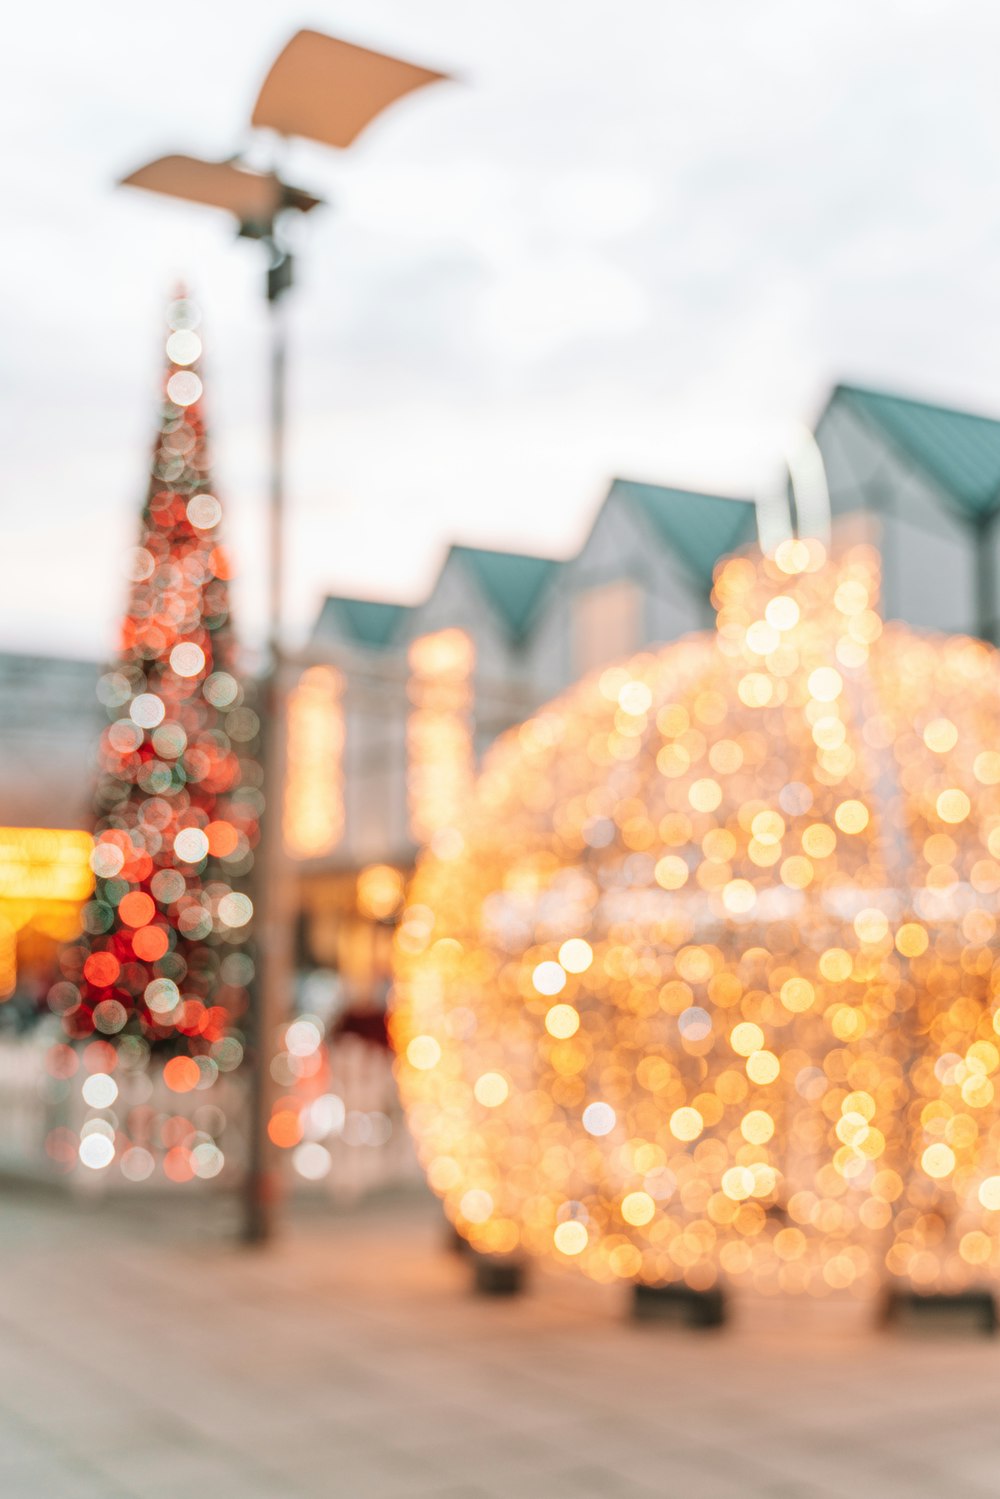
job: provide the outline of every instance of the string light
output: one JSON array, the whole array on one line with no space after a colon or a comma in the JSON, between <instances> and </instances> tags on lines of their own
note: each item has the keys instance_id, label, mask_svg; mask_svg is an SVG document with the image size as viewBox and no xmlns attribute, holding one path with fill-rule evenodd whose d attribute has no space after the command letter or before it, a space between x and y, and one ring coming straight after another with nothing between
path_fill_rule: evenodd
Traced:
<instances>
[{"instance_id":1,"label":"string light","mask_svg":"<svg viewBox=\"0 0 1000 1499\"><path fill-rule=\"evenodd\" d=\"M860 547L829 563L818 543L791 541L767 558L732 558L716 574L717 628L591 677L504 738L492 752L455 847L422 856L397 935L393 1034L402 1096L428 1177L458 1229L482 1252L526 1252L577 1265L598 1280L684 1281L703 1290L725 1276L769 1290L870 1293L889 1275L919 1288L955 1289L1000 1271L1000 967L996 957L1000 842L1000 654L979 641L918 635L877 615L878 557Z\"/></svg>"}]
</instances>

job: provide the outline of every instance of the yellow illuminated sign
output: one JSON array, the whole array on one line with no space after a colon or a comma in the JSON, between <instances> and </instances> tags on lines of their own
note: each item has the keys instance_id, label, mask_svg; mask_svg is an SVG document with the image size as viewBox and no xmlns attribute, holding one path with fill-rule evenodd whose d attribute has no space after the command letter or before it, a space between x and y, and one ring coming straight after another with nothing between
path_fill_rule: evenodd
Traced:
<instances>
[{"instance_id":1,"label":"yellow illuminated sign","mask_svg":"<svg viewBox=\"0 0 1000 1499\"><path fill-rule=\"evenodd\" d=\"M0 828L0 900L33 901L83 901L92 892L94 879L89 863L93 844L90 834L80 830L21 828Z\"/></svg>"},{"instance_id":2,"label":"yellow illuminated sign","mask_svg":"<svg viewBox=\"0 0 1000 1499\"><path fill-rule=\"evenodd\" d=\"M90 863L94 839L81 829L0 828L0 1001L12 995L16 983L18 933L30 926L57 941L69 940L77 929L77 908L92 893L94 878Z\"/></svg>"}]
</instances>

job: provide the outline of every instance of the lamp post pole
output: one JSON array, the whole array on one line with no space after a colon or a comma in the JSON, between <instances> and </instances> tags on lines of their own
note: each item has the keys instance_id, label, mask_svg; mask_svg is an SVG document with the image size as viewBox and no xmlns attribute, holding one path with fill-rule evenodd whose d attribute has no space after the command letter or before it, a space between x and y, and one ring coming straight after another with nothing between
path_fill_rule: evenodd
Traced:
<instances>
[{"instance_id":1,"label":"lamp post pole","mask_svg":"<svg viewBox=\"0 0 1000 1499\"><path fill-rule=\"evenodd\" d=\"M283 604L285 477L285 433L287 398L286 386L287 364L287 325L284 299L292 284L292 255L278 244L272 235L265 241L273 259L267 270L266 292L269 315L271 350L270 427L269 614L269 646L273 659L280 653Z\"/></svg>"},{"instance_id":2,"label":"lamp post pole","mask_svg":"<svg viewBox=\"0 0 1000 1499\"><path fill-rule=\"evenodd\" d=\"M283 674L283 626L287 380L287 294L292 284L293 257L277 240L272 223L262 240L270 255L266 278L270 349L269 435L270 447L267 659L260 692L264 813L256 865L255 896L257 962L251 997L251 1063L248 1084L248 1151L243 1183L242 1239L249 1245L265 1244L273 1237L281 1192L281 1180L268 1130L274 1086L270 1070L274 1034L289 1012L293 979L293 961L289 899L291 880L282 834L282 797L285 751L285 684Z\"/></svg>"}]
</instances>

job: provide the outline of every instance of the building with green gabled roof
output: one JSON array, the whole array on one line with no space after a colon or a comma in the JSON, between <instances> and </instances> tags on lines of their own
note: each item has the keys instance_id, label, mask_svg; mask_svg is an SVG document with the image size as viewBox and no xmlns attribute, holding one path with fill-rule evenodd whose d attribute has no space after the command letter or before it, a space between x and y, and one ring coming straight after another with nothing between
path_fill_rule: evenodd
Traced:
<instances>
[{"instance_id":1,"label":"building with green gabled roof","mask_svg":"<svg viewBox=\"0 0 1000 1499\"><path fill-rule=\"evenodd\" d=\"M750 501L618 478L614 480L607 502L619 500L634 507L648 523L664 546L675 555L700 587L710 590L715 569L721 558L754 542L757 536L755 507Z\"/></svg>"},{"instance_id":2,"label":"building with green gabled roof","mask_svg":"<svg viewBox=\"0 0 1000 1499\"><path fill-rule=\"evenodd\" d=\"M537 617L540 608L560 566L557 560L534 555L453 544L449 555L470 571L487 599L508 630L512 643L519 644L524 640Z\"/></svg>"},{"instance_id":3,"label":"building with green gabled roof","mask_svg":"<svg viewBox=\"0 0 1000 1499\"><path fill-rule=\"evenodd\" d=\"M852 413L896 450L905 463L917 466L962 518L974 523L994 515L1000 507L1000 420L851 385L838 385L830 401Z\"/></svg>"},{"instance_id":4,"label":"building with green gabled roof","mask_svg":"<svg viewBox=\"0 0 1000 1499\"><path fill-rule=\"evenodd\" d=\"M540 611L529 643L533 679L543 697L550 696L581 676L654 643L665 642L712 623L710 598L714 568L721 558L756 539L756 509L750 501L616 477L609 488L580 551L563 564Z\"/></svg>"},{"instance_id":5,"label":"building with green gabled roof","mask_svg":"<svg viewBox=\"0 0 1000 1499\"><path fill-rule=\"evenodd\" d=\"M342 639L364 648L380 650L390 646L400 633L402 624L408 611L407 605L342 596L328 595L325 599L314 628L314 638Z\"/></svg>"},{"instance_id":6,"label":"building with green gabled roof","mask_svg":"<svg viewBox=\"0 0 1000 1499\"><path fill-rule=\"evenodd\" d=\"M450 596L441 607L438 598L444 581L453 570L465 576L472 605L464 611L474 616L478 607L485 605L499 634L510 647L517 648L528 634L549 586L561 565L556 559L458 544L451 545L432 590L422 603L415 605L331 595L325 598L312 632L313 643L336 640L370 650L381 651L404 646L407 640L429 627L439 628L430 617L439 614L452 622L460 603Z\"/></svg>"},{"instance_id":7,"label":"building with green gabled roof","mask_svg":"<svg viewBox=\"0 0 1000 1499\"><path fill-rule=\"evenodd\" d=\"M334 596L325 599L313 633L314 646L337 643L384 657L401 652L419 635L447 627L464 628L475 638L481 678L496 687L507 682L520 709L533 704L586 672L650 643L667 640L711 622L710 594L714 569L721 558L756 539L756 513L750 501L616 477L601 504L581 551L564 561L527 553L452 543L427 598L412 606Z\"/></svg>"},{"instance_id":8,"label":"building with green gabled roof","mask_svg":"<svg viewBox=\"0 0 1000 1499\"><path fill-rule=\"evenodd\" d=\"M414 643L441 630L461 630L472 642L475 748L478 754L503 730L582 675L642 648L711 624L710 595L713 571L720 558L755 538L755 507L743 500L618 478L609 486L582 548L567 560L456 543L449 547L427 597L412 605L331 595L323 602L310 643L309 659L338 665L344 684L347 816L341 855L360 861L408 855L405 797L409 659Z\"/></svg>"},{"instance_id":9,"label":"building with green gabled roof","mask_svg":"<svg viewBox=\"0 0 1000 1499\"><path fill-rule=\"evenodd\" d=\"M841 530L846 525L866 531L883 555L883 613L921 627L997 638L998 596L996 581L1000 564L1000 420L854 385L836 386L815 429L826 468L833 512Z\"/></svg>"}]
</instances>

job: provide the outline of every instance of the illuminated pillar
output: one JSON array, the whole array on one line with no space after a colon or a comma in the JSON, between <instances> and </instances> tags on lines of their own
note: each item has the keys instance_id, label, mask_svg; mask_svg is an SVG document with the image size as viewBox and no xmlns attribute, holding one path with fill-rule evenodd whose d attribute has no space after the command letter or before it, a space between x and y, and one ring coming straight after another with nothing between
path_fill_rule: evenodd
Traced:
<instances>
[{"instance_id":1,"label":"illuminated pillar","mask_svg":"<svg viewBox=\"0 0 1000 1499\"><path fill-rule=\"evenodd\" d=\"M453 825L472 786L475 768L472 729L474 646L466 632L451 627L416 639L409 648L409 697L411 705L407 726L407 792L411 831L416 841L427 842L437 833Z\"/></svg>"},{"instance_id":2,"label":"illuminated pillar","mask_svg":"<svg viewBox=\"0 0 1000 1499\"><path fill-rule=\"evenodd\" d=\"M344 828L344 746L343 675L333 667L317 666L306 669L287 701L287 768L283 822L285 845L290 856L315 859L332 851L342 839Z\"/></svg>"}]
</instances>

